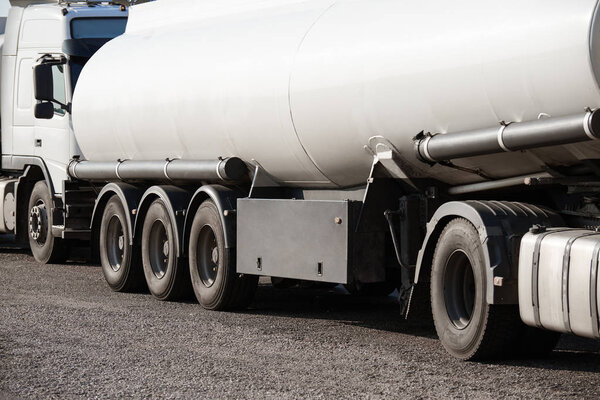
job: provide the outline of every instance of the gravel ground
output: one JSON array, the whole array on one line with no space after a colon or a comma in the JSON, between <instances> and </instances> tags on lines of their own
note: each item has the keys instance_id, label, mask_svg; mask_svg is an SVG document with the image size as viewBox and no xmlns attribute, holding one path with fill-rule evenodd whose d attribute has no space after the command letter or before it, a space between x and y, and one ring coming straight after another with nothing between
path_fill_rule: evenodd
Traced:
<instances>
[{"instance_id":1,"label":"gravel ground","mask_svg":"<svg viewBox=\"0 0 600 400\"><path fill-rule=\"evenodd\" d=\"M339 290L321 291L302 289L278 290L261 283L253 307L247 312L227 313L206 311L194 303L159 302L147 294L112 293L105 284L99 267L75 264L42 266L35 263L30 255L19 250L3 249L0 256L0 398L142 398L474 398L478 399L519 398L600 398L600 342L565 337L551 356L545 359L478 363L458 362L445 353L430 326L422 323L401 321L393 299L368 299L352 297Z\"/></svg>"}]
</instances>

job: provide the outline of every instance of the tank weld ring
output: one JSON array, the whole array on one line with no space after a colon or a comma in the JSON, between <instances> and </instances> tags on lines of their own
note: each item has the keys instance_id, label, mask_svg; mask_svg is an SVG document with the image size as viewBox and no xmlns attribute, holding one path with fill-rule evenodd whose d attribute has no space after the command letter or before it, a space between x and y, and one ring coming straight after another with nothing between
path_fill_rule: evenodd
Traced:
<instances>
[{"instance_id":1,"label":"tank weld ring","mask_svg":"<svg viewBox=\"0 0 600 400\"><path fill-rule=\"evenodd\" d=\"M163 173L167 180L172 181L174 180L169 176L168 171L168 167L172 161L178 160L178 158L173 158L171 159L167 158L166 157L165 162L163 169Z\"/></svg>"},{"instance_id":2,"label":"tank weld ring","mask_svg":"<svg viewBox=\"0 0 600 400\"><path fill-rule=\"evenodd\" d=\"M433 135L429 135L423 140L419 146L419 148L422 152L423 157L433 163L437 162L430 154L428 150L428 147L429 143L434 136Z\"/></svg>"},{"instance_id":3,"label":"tank weld ring","mask_svg":"<svg viewBox=\"0 0 600 400\"><path fill-rule=\"evenodd\" d=\"M512 150L507 147L504 141L503 135L505 130L512 122L507 123L503 121L502 122L497 134L497 140L500 147L500 148L506 152L511 152Z\"/></svg>"},{"instance_id":4,"label":"tank weld ring","mask_svg":"<svg viewBox=\"0 0 600 400\"><path fill-rule=\"evenodd\" d=\"M220 159L216 166L216 173L219 179L224 180L222 181L228 180L222 176L220 172L220 167L222 163L226 162L227 158L223 159Z\"/></svg>"},{"instance_id":5,"label":"tank weld ring","mask_svg":"<svg viewBox=\"0 0 600 400\"><path fill-rule=\"evenodd\" d=\"M588 109L584 118L583 125L585 134L591 139L593 140L597 140L599 138L594 135L594 134L591 128L591 119L594 111L590 109Z\"/></svg>"},{"instance_id":6,"label":"tank weld ring","mask_svg":"<svg viewBox=\"0 0 600 400\"><path fill-rule=\"evenodd\" d=\"M115 168L115 174L117 178L121 181L124 181L122 177L120 176L119 172L119 168L123 162L127 161L127 159L124 160L118 159Z\"/></svg>"}]
</instances>

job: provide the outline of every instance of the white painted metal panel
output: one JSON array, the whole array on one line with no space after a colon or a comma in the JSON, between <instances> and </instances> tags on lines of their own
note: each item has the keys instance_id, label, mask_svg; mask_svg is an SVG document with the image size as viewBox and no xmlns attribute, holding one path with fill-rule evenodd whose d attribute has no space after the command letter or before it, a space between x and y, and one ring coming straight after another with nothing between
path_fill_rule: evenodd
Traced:
<instances>
[{"instance_id":1,"label":"white painted metal panel","mask_svg":"<svg viewBox=\"0 0 600 400\"><path fill-rule=\"evenodd\" d=\"M74 129L85 157L92 160L151 159L170 157L213 159L217 156L238 156L246 161L257 160L275 179L297 186L349 186L365 183L372 158L363 148L371 136L382 135L399 149L414 177L434 177L452 184L475 181L479 177L439 166L431 168L415 160L412 139L421 130L444 133L493 126L502 120L515 122L536 119L541 112L560 117L600 106L600 94L592 61L600 59L600 44L595 14L598 0L567 2L558 0L506 1L501 3L433 0L426 2L402 2L391 0L246 0L208 1L184 0L143 4L132 8L126 34L107 44L91 60L82 73L74 99ZM536 150L534 158L520 153L460 160L463 166L482 168L487 174L499 177L540 171L540 160L554 164L572 164L583 158L599 158L600 142ZM110 70L137 72L107 74Z\"/></svg>"},{"instance_id":2,"label":"white painted metal panel","mask_svg":"<svg viewBox=\"0 0 600 400\"><path fill-rule=\"evenodd\" d=\"M125 35L107 44L91 59L82 72L74 95L73 110L74 128L85 157L92 160L181 158L200 159L213 159L219 156L236 156L249 161L256 158L267 171L276 171L279 178L288 181L329 184L328 180L315 168L297 139L290 116L288 96L289 74L297 48L308 28L333 1L266 1L263 6L215 16L204 16L202 10L215 3L180 1L189 8L181 9L174 3L170 5L185 15L196 12L196 18L157 28L138 29L135 24L136 9L143 10L147 5L133 7L131 13L132 22ZM136 71L135 74L108 74L117 67L122 71Z\"/></svg>"},{"instance_id":3,"label":"white painted metal panel","mask_svg":"<svg viewBox=\"0 0 600 400\"><path fill-rule=\"evenodd\" d=\"M592 286L593 270L597 264L596 248L600 243L600 234L588 230L560 228L542 238L539 248L538 288L537 295L539 307L539 320L542 328L562 332L571 332L580 336L598 338L598 314L594 315L591 304L599 299L600 292L596 284L596 293L591 291ZM528 233L522 238L519 259L519 303L521 318L527 325L536 326L535 311L533 297L536 293L534 281L535 276L534 259L536 245L541 235ZM571 240L570 251L568 245Z\"/></svg>"},{"instance_id":4,"label":"white painted metal panel","mask_svg":"<svg viewBox=\"0 0 600 400\"><path fill-rule=\"evenodd\" d=\"M301 140L313 160L334 182L347 185L366 175L370 159L361 149L371 135L381 135L391 141L409 161L414 159L411 139L422 130L433 132L457 132L498 125L499 121L522 121L535 119L542 112L555 116L581 112L586 106L598 107L600 98L594 74L590 67L589 33L596 1L517 1L489 2L473 1L451 2L440 0L421 2L401 2L393 0L355 1L338 1L308 33L297 56L291 82L291 105L295 125ZM470 165L494 173L505 164L493 165L488 156ZM432 170L417 162L414 167L449 179L457 172L446 169ZM533 167L526 157L520 156L514 160L523 174Z\"/></svg>"},{"instance_id":5,"label":"white painted metal panel","mask_svg":"<svg viewBox=\"0 0 600 400\"><path fill-rule=\"evenodd\" d=\"M570 326L573 333L580 336L589 337L594 337L592 320L590 317L592 313L590 305L591 294L590 289L590 270L594 259L593 255L595 247L598 242L600 235L581 238L574 242L571 251L569 274L569 284L568 288L569 298L569 308Z\"/></svg>"},{"instance_id":6,"label":"white painted metal panel","mask_svg":"<svg viewBox=\"0 0 600 400\"><path fill-rule=\"evenodd\" d=\"M572 237L578 236L580 232L575 231L562 234L550 235L543 240L540 253L539 282L540 320L544 328L552 330L559 331L564 331L562 300L562 282L563 258L567 241Z\"/></svg>"},{"instance_id":7,"label":"white painted metal panel","mask_svg":"<svg viewBox=\"0 0 600 400\"><path fill-rule=\"evenodd\" d=\"M533 256L535 248L536 236L532 235L525 235L521 242L519 254L518 279L518 295L521 319L527 324L533 326L536 324L534 311L533 296L532 270L533 266Z\"/></svg>"}]
</instances>

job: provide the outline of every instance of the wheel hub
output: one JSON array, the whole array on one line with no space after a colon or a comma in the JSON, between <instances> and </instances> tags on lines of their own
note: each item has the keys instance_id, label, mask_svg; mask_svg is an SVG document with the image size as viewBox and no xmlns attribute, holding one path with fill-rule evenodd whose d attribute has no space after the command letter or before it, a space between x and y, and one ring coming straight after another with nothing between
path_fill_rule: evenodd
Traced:
<instances>
[{"instance_id":1,"label":"wheel hub","mask_svg":"<svg viewBox=\"0 0 600 400\"><path fill-rule=\"evenodd\" d=\"M200 232L197 243L197 255L196 266L201 280L205 287L211 287L217 279L220 259L219 249L217 243L215 233L209 225L205 225Z\"/></svg>"},{"instance_id":2,"label":"wheel hub","mask_svg":"<svg viewBox=\"0 0 600 400\"><path fill-rule=\"evenodd\" d=\"M444 277L444 294L446 309L451 322L456 328L461 330L466 328L470 324L475 304L476 291L472 264L465 252L461 250L457 250L450 256L446 265Z\"/></svg>"},{"instance_id":3,"label":"wheel hub","mask_svg":"<svg viewBox=\"0 0 600 400\"><path fill-rule=\"evenodd\" d=\"M165 224L160 220L155 220L150 229L149 241L150 263L153 272L156 278L161 279L166 275L171 257L171 253L169 235L167 232Z\"/></svg>"},{"instance_id":4,"label":"wheel hub","mask_svg":"<svg viewBox=\"0 0 600 400\"><path fill-rule=\"evenodd\" d=\"M162 250L164 257L168 259L169 253L169 241L167 240L163 242ZM167 261L166 259L165 262Z\"/></svg>"},{"instance_id":5,"label":"wheel hub","mask_svg":"<svg viewBox=\"0 0 600 400\"><path fill-rule=\"evenodd\" d=\"M107 255L110 266L115 272L121 268L124 258L126 241L124 232L123 223L117 215L113 215L109 221L106 235L107 251Z\"/></svg>"},{"instance_id":6,"label":"wheel hub","mask_svg":"<svg viewBox=\"0 0 600 400\"><path fill-rule=\"evenodd\" d=\"M29 216L29 233L31 238L42 246L45 242L47 230L47 219L46 208L43 202L40 202L31 208Z\"/></svg>"},{"instance_id":7,"label":"wheel hub","mask_svg":"<svg viewBox=\"0 0 600 400\"><path fill-rule=\"evenodd\" d=\"M212 251L211 259L214 264L217 264L219 260L219 256L218 249L217 247L214 247ZM216 270L216 268L213 268L213 270Z\"/></svg>"}]
</instances>

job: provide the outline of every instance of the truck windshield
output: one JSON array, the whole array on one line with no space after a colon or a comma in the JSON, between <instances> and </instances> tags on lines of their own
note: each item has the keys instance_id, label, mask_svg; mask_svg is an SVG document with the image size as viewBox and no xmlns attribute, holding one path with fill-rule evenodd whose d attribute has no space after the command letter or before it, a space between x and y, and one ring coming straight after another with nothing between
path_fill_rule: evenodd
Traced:
<instances>
[{"instance_id":1,"label":"truck windshield","mask_svg":"<svg viewBox=\"0 0 600 400\"><path fill-rule=\"evenodd\" d=\"M69 62L71 71L71 88L74 91L79 76L84 66L90 57L103 45L111 39L124 33L127 22L127 17L96 17L94 18L76 18L71 21L71 39L66 40L63 46L63 51L70 56Z\"/></svg>"},{"instance_id":2,"label":"truck windshield","mask_svg":"<svg viewBox=\"0 0 600 400\"><path fill-rule=\"evenodd\" d=\"M124 34L127 22L127 18L123 17L99 17L95 18L76 18L71 21L71 39L96 38L111 38Z\"/></svg>"}]
</instances>

